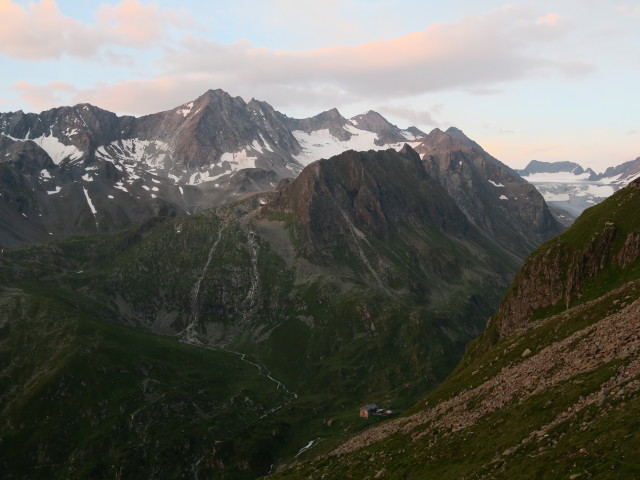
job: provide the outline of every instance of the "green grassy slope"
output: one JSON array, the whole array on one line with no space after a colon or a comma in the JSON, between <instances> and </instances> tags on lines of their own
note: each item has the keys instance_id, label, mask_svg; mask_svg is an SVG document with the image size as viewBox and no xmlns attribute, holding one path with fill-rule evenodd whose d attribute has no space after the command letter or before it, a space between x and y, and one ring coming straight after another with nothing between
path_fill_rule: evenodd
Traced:
<instances>
[{"instance_id":1,"label":"green grassy slope","mask_svg":"<svg viewBox=\"0 0 640 480\"><path fill-rule=\"evenodd\" d=\"M381 424L354 437L328 455L284 469L271 478L303 479L326 478L452 479L543 478L640 478L638 458L640 399L640 250L636 239L640 238L640 226L636 213L640 207L640 189L633 185L587 211L569 231L544 245L527 260L489 329L469 347L466 355L448 379L401 417ZM526 301L537 301L535 309Z\"/></svg>"},{"instance_id":2,"label":"green grassy slope","mask_svg":"<svg viewBox=\"0 0 640 480\"><path fill-rule=\"evenodd\" d=\"M251 365L240 360L238 356L182 344L173 339L131 331L97 318L83 305L71 304L51 292L44 298L40 292L4 288L0 293L1 328L0 333L0 423L0 465L4 478L162 478L190 476L197 470L196 464L215 443L227 441L240 435L270 409L287 402L289 396ZM230 454L221 462L233 462L234 455ZM242 458L251 463L251 456Z\"/></svg>"},{"instance_id":3,"label":"green grassy slope","mask_svg":"<svg viewBox=\"0 0 640 480\"><path fill-rule=\"evenodd\" d=\"M365 175L368 188L355 191L367 169L358 168L358 155L353 152L343 158L352 183L331 194L341 202L337 212L322 213L322 239L311 232L314 250L303 249L291 215L273 210L261 212L277 193L260 194L214 210L183 218L158 218L116 234L82 237L6 251L0 257L0 287L19 296L20 309L0 311L0 320L9 333L3 363L12 373L3 376L11 405L32 404L30 409L5 410L11 419L0 434L33 438L3 441L0 461L18 478L24 465L35 465L54 476L72 475L103 450L111 452L90 475L109 478L121 466L133 476L173 476L155 468L165 455L177 465L172 472L195 472L202 478L251 478L269 471L271 466L332 448L367 425L357 418L358 407L372 401L401 412L438 384L454 369L468 341L478 335L486 317L494 312L515 268L514 259L473 230L456 208L449 198L424 175L419 159L405 158L412 172L422 172L417 179L395 172L396 185ZM46 357L34 356L34 365L11 370L16 362L30 363L20 352L32 350L39 330L61 330L70 345L52 371L47 395L64 387L78 408L61 408L20 388L46 369ZM141 407L143 412L163 412L139 429L126 420ZM138 363L156 365L162 389L146 377ZM428 206L415 199L404 203L401 193L409 188L426 190L415 198L428 200ZM386 226L379 236L367 213L374 207ZM146 407L148 387L168 402ZM178 343L181 339L227 351L217 352ZM107 371L113 386L90 373ZM58 433L69 426L70 435L58 443ZM313 448L297 457L299 450L314 439ZM46 418L55 418L49 431L44 428ZM56 342L46 349L62 348L65 342ZM102 398L110 399L108 408L99 406ZM369 154L367 161L378 162L378 155ZM35 319L48 318L45 329ZM330 174L343 179L342 169ZM210 393L221 401L209 401Z\"/></svg>"}]
</instances>

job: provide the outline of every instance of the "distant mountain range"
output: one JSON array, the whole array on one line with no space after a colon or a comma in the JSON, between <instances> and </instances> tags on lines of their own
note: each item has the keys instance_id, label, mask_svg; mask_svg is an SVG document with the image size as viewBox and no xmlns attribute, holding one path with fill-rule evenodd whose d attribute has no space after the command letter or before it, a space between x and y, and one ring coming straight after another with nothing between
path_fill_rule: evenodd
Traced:
<instances>
[{"instance_id":1,"label":"distant mountain range","mask_svg":"<svg viewBox=\"0 0 640 480\"><path fill-rule=\"evenodd\" d=\"M9 113L0 114L0 245L7 246L66 237L71 235L115 231L157 215L182 216L223 204L248 193L273 189L281 180L294 178L311 162L350 150L363 151L393 148L398 151L406 142L421 154L428 171L439 179L453 197L471 203L459 205L469 218L489 235L495 235L505 222L492 216L529 211L527 201L537 202L538 213L546 210L540 197L523 195L531 190L513 171L486 153L481 147L454 127L442 133L438 128L428 135L414 127L400 129L373 111L346 120L335 108L307 119L294 119L276 111L267 103L255 100L248 102L219 90L210 90L195 100L172 110L138 118L118 115L87 104L56 108L39 114ZM541 237L531 237L528 218L512 231L515 251L522 258ZM472 175L476 196L465 195L460 182ZM470 162L454 163L445 166L447 154L455 151Z\"/></svg>"},{"instance_id":2,"label":"distant mountain range","mask_svg":"<svg viewBox=\"0 0 640 480\"><path fill-rule=\"evenodd\" d=\"M637 218L639 179L590 211L565 232L538 190L456 128L425 133L413 127L402 130L372 111L347 120L334 109L306 119L291 119L258 100L247 102L217 90L170 111L139 118L123 117L86 105L59 108L38 114L9 113L0 115L0 381L0 470L5 478L256 478L270 473L277 478L571 478L596 468L608 454L601 479L617 468L629 479L638 440L638 310L640 235ZM357 407L373 402L405 414L365 431ZM288 465L323 454L331 455L312 464ZM451 374L444 386L415 404Z\"/></svg>"},{"instance_id":3,"label":"distant mountain range","mask_svg":"<svg viewBox=\"0 0 640 480\"><path fill-rule=\"evenodd\" d=\"M414 128L400 130L372 111L347 121L335 109L305 120L290 119L257 101L246 103L217 90L175 110L138 119L117 116L90 106L65 107L37 115L4 114L0 163L0 229L5 247L0 251L0 468L5 478L255 478L269 472L275 464L294 458L310 441L322 435L328 445L363 428L352 408L374 400L405 409L446 377L497 307L517 269L531 251L563 230L536 189L456 129L424 133Z\"/></svg>"},{"instance_id":4,"label":"distant mountain range","mask_svg":"<svg viewBox=\"0 0 640 480\"><path fill-rule=\"evenodd\" d=\"M268 103L252 100L247 103L239 97L233 98L222 90L207 92L197 99L172 110L138 118L127 116L121 117L88 104L56 108L39 114L9 113L0 114L0 244L7 245L65 237L72 234L113 231L156 215L183 215L224 203L240 195L275 187L280 180L297 176L308 163L352 149L359 150L397 148L426 135L415 127L400 130L374 111L347 120L334 109L306 119L294 119L277 112Z\"/></svg>"},{"instance_id":5,"label":"distant mountain range","mask_svg":"<svg viewBox=\"0 0 640 480\"><path fill-rule=\"evenodd\" d=\"M586 209L602 201L640 175L640 158L610 168L599 174L589 168L583 169L579 164L571 162L543 162L534 160L529 163L526 168L517 171L523 178L535 186L542 194L547 202L561 220L570 223Z\"/></svg>"}]
</instances>

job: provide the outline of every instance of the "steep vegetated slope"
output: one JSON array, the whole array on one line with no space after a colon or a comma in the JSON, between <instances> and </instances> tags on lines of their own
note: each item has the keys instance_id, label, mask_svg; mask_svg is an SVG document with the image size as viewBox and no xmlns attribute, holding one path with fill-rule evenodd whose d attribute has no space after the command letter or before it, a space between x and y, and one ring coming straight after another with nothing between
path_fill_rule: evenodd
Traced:
<instances>
[{"instance_id":1,"label":"steep vegetated slope","mask_svg":"<svg viewBox=\"0 0 640 480\"><path fill-rule=\"evenodd\" d=\"M487 317L494 312L518 264L511 253L478 229L425 168L416 152L407 147L403 151L351 152L309 165L296 180L216 209L180 218L159 217L116 234L84 237L4 251L0 256L2 384L2 467L8 478L20 478L22 470L42 479L54 475L109 477L116 475L151 478L181 475L188 471L205 477L251 478L266 472L283 458L291 458L312 439L324 449L364 426L356 417L358 405L372 401L403 410L446 377L461 356L467 342L478 335ZM159 471L157 458L166 454L170 458ZM99 460L94 457L99 448L110 453ZM60 442L59 431L70 441Z\"/></svg>"},{"instance_id":2,"label":"steep vegetated slope","mask_svg":"<svg viewBox=\"0 0 640 480\"><path fill-rule=\"evenodd\" d=\"M640 403L640 227L637 214L640 203L640 181L635 181L602 203L586 211L567 232L546 243L530 256L517 276L498 313L490 319L486 332L471 344L457 369L441 386L418 403L408 414L367 430L316 460L285 468L271 478L432 478L451 479L516 478L529 479L586 478L636 478L640 473L638 458Z\"/></svg>"}]
</instances>

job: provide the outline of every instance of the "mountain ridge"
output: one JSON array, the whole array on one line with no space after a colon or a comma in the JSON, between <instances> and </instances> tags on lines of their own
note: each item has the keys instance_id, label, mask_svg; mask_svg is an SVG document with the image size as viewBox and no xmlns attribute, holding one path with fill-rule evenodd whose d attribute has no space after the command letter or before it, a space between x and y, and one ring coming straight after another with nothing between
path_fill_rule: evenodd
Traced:
<instances>
[{"instance_id":1,"label":"mountain ridge","mask_svg":"<svg viewBox=\"0 0 640 480\"><path fill-rule=\"evenodd\" d=\"M560 478L635 478L640 471L635 452L639 436L635 425L640 406L640 248L640 227L636 213L640 203L640 178L586 212L566 232L544 244L525 261L498 313L491 318L481 337L470 344L460 364L445 382L403 415L367 429L338 446L317 447L315 452L281 466L272 479L360 478L441 478L445 480L463 478L485 479L494 478L553 479ZM561 279L562 286L553 280L548 289L545 283L552 278ZM518 302L523 308L512 308Z\"/></svg>"},{"instance_id":2,"label":"mountain ridge","mask_svg":"<svg viewBox=\"0 0 640 480\"><path fill-rule=\"evenodd\" d=\"M566 223L570 223L588 208L602 201L640 175L640 158L613 167L609 167L604 172L596 173L590 168L584 169L579 164L572 162L542 162L535 160L531 161L525 169L518 170L518 174L531 183L541 192L548 204L566 218Z\"/></svg>"}]
</instances>

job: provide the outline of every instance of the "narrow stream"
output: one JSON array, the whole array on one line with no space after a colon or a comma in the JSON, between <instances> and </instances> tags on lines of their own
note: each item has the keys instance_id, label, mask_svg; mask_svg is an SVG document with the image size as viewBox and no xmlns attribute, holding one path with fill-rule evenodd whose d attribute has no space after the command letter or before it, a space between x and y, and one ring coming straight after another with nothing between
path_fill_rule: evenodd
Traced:
<instances>
[{"instance_id":1,"label":"narrow stream","mask_svg":"<svg viewBox=\"0 0 640 480\"><path fill-rule=\"evenodd\" d=\"M276 390L280 390L286 393L288 398L284 403L268 410L259 418L262 419L288 405L297 398L297 394L291 391L280 381L273 377L271 373L265 366L247 359L247 354L223 348L206 345L198 338L197 329L199 317L199 301L201 285L212 260L216 248L222 236L224 227L219 230L217 239L213 243L202 271L192 288L191 297L191 313L189 319L189 323L178 335L181 342L215 351L230 353L238 356L240 360L256 368L259 374L267 378L276 385ZM254 303L255 295L259 288L259 275L257 265L257 260L259 249L254 233L249 230L247 237L251 258L252 276L251 287L243 303L249 307L243 316L243 324ZM198 468L206 455L198 459L193 466L194 479L198 480Z\"/></svg>"}]
</instances>

